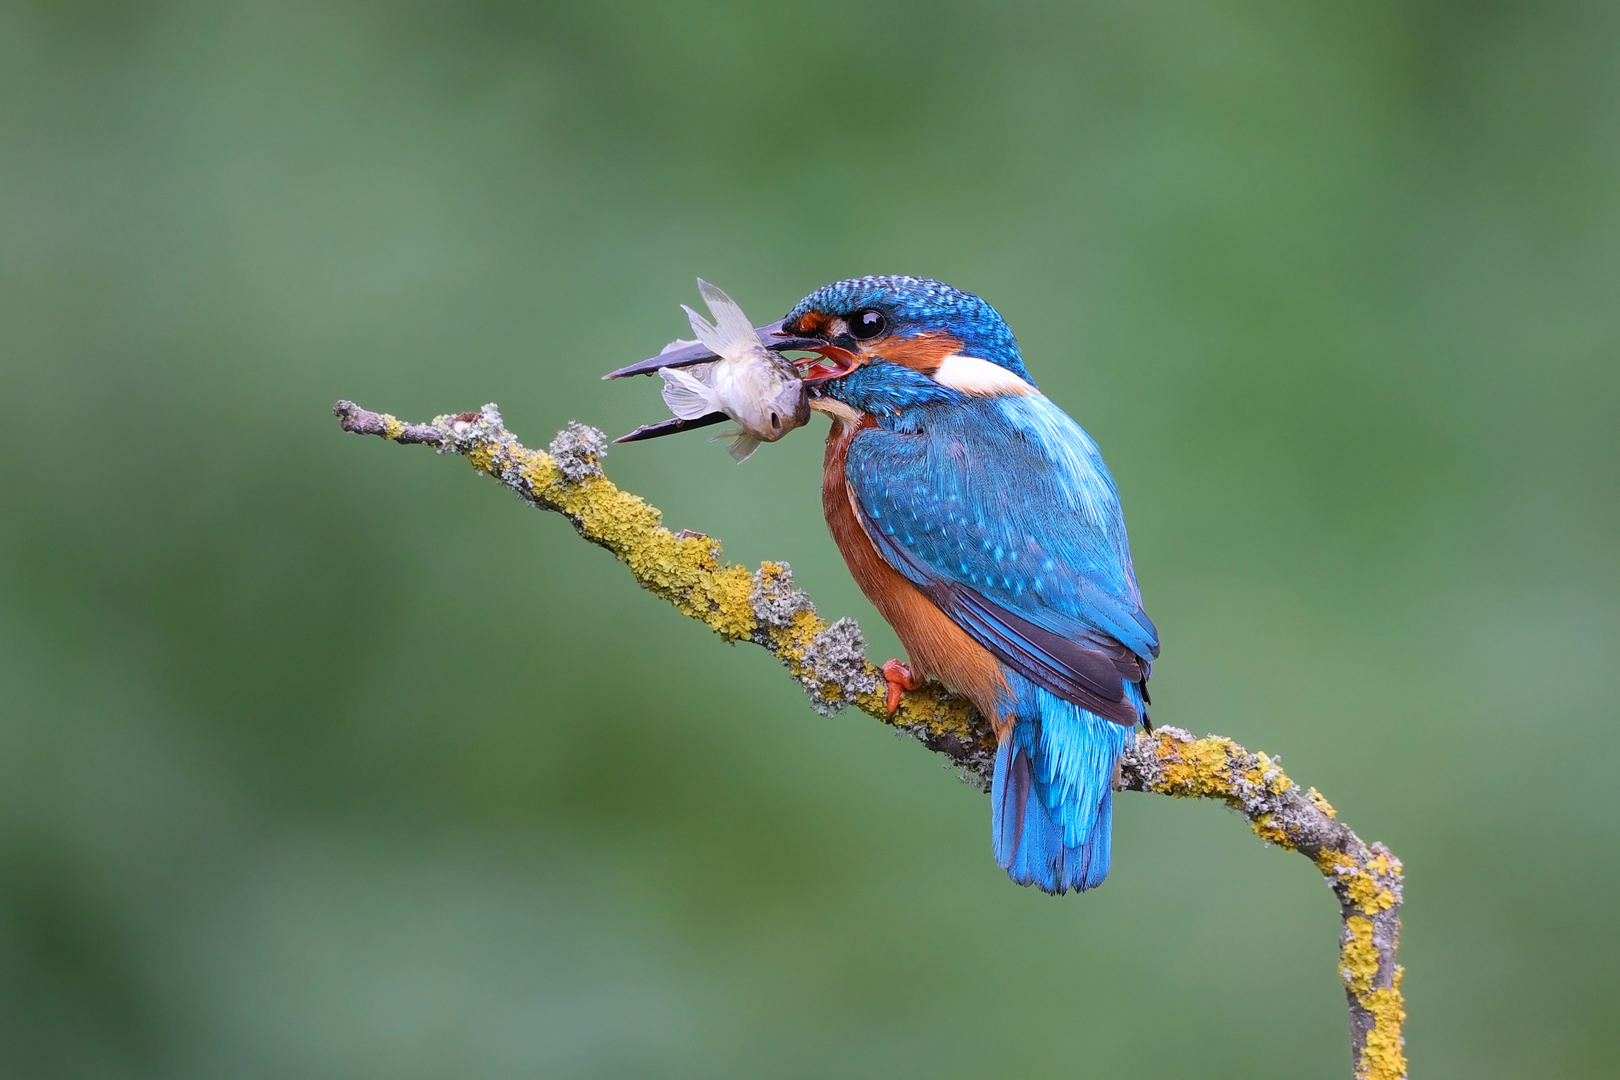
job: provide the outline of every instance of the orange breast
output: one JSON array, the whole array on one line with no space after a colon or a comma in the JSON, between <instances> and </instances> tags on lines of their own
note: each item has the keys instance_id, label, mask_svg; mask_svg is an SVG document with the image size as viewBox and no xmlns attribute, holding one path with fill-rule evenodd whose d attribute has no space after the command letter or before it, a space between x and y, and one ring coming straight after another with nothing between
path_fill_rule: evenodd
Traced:
<instances>
[{"instance_id":1,"label":"orange breast","mask_svg":"<svg viewBox=\"0 0 1620 1080\"><path fill-rule=\"evenodd\" d=\"M932 601L883 559L867 534L847 484L845 466L850 442L859 430L876 425L871 416L863 416L854 424L835 416L827 439L823 483L823 509L830 531L860 589L895 630L908 653L915 674L936 677L966 695L996 727L1000 738L1010 729L1011 717L1001 717L1001 700L1008 685L994 656L943 613Z\"/></svg>"}]
</instances>

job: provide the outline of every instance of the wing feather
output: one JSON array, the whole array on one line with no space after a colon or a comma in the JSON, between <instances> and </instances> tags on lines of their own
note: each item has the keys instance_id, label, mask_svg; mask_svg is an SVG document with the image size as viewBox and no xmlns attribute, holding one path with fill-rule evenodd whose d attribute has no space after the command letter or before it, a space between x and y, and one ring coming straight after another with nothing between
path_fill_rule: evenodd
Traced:
<instances>
[{"instance_id":1,"label":"wing feather","mask_svg":"<svg viewBox=\"0 0 1620 1080\"><path fill-rule=\"evenodd\" d=\"M1124 725L1140 719L1123 683L1145 683L1159 645L1157 632L1143 611L1114 484L1089 436L1042 396L990 399L940 410L914 430L867 429L851 445L846 473L862 522L882 557L924 591L947 615L1009 667L1066 700Z\"/></svg>"}]
</instances>

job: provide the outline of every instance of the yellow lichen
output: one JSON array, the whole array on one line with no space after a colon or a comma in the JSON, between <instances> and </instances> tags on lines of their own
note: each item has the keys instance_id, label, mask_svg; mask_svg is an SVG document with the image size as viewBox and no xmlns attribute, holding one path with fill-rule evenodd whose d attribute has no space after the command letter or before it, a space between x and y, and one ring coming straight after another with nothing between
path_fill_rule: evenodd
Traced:
<instances>
[{"instance_id":1,"label":"yellow lichen","mask_svg":"<svg viewBox=\"0 0 1620 1080\"><path fill-rule=\"evenodd\" d=\"M783 565L773 561L767 560L762 562L759 571L761 586L766 588L776 585L784 575L785 569Z\"/></svg>"},{"instance_id":2,"label":"yellow lichen","mask_svg":"<svg viewBox=\"0 0 1620 1080\"><path fill-rule=\"evenodd\" d=\"M1310 787L1307 791L1307 796L1316 808L1332 820L1337 818L1337 812L1316 788Z\"/></svg>"},{"instance_id":3,"label":"yellow lichen","mask_svg":"<svg viewBox=\"0 0 1620 1080\"><path fill-rule=\"evenodd\" d=\"M1276 825L1273 815L1268 812L1257 817L1251 824L1252 830L1265 841L1292 851L1294 847L1287 834L1280 826Z\"/></svg>"},{"instance_id":4,"label":"yellow lichen","mask_svg":"<svg viewBox=\"0 0 1620 1080\"><path fill-rule=\"evenodd\" d=\"M826 629L827 624L811 611L801 611L795 615L788 627L775 631L772 636L778 655L787 660L802 662L809 646L817 634Z\"/></svg>"},{"instance_id":5,"label":"yellow lichen","mask_svg":"<svg viewBox=\"0 0 1620 1080\"><path fill-rule=\"evenodd\" d=\"M1226 738L1212 737L1189 743L1178 742L1162 736L1154 751L1162 763L1162 780L1158 789L1168 794L1181 797L1210 797L1230 799L1234 794L1229 767L1229 753L1237 746Z\"/></svg>"},{"instance_id":6,"label":"yellow lichen","mask_svg":"<svg viewBox=\"0 0 1620 1080\"><path fill-rule=\"evenodd\" d=\"M1392 908L1397 904L1394 894L1386 885L1384 879L1392 876L1398 878L1399 868L1391 865L1386 855L1380 854L1369 859L1366 866L1359 865L1354 858L1340 851L1324 849L1316 857L1317 866L1325 876L1336 882L1345 882L1345 892L1352 904L1369 917Z\"/></svg>"},{"instance_id":7,"label":"yellow lichen","mask_svg":"<svg viewBox=\"0 0 1620 1080\"><path fill-rule=\"evenodd\" d=\"M1336 880L1344 876L1348 873L1357 871L1355 860L1348 855L1338 850L1323 848L1317 855L1315 861L1320 871L1325 875Z\"/></svg>"},{"instance_id":8,"label":"yellow lichen","mask_svg":"<svg viewBox=\"0 0 1620 1080\"><path fill-rule=\"evenodd\" d=\"M1363 870L1358 872L1348 882L1347 893L1354 904L1367 915L1371 916L1393 907L1395 902L1393 893L1380 885L1377 879Z\"/></svg>"},{"instance_id":9,"label":"yellow lichen","mask_svg":"<svg viewBox=\"0 0 1620 1080\"><path fill-rule=\"evenodd\" d=\"M993 737L982 721L975 723L978 714L965 699L949 695L937 684L929 684L919 690L906 692L902 697L901 706L891 722L925 729L933 736L947 735L968 742L983 740L988 743ZM886 717L886 693L881 689L875 693L862 696L856 704L873 716Z\"/></svg>"},{"instance_id":10,"label":"yellow lichen","mask_svg":"<svg viewBox=\"0 0 1620 1080\"><path fill-rule=\"evenodd\" d=\"M1375 988L1381 957L1374 941L1374 924L1370 919L1351 915L1345 922L1347 937L1341 949L1340 976L1359 1006L1373 1018L1373 1025L1366 1035L1364 1046L1355 1071L1359 1080L1404 1080L1407 1068L1401 1034L1406 1017L1401 989L1404 972L1399 965L1394 969L1391 987Z\"/></svg>"},{"instance_id":11,"label":"yellow lichen","mask_svg":"<svg viewBox=\"0 0 1620 1080\"><path fill-rule=\"evenodd\" d=\"M703 621L728 641L746 638L752 634L757 621L750 602L752 575L742 566L730 566L709 575L703 591L712 608Z\"/></svg>"},{"instance_id":12,"label":"yellow lichen","mask_svg":"<svg viewBox=\"0 0 1620 1080\"><path fill-rule=\"evenodd\" d=\"M1374 925L1370 919L1352 915L1345 921L1348 937L1342 946L1340 972L1345 985L1353 992L1360 994L1371 990L1379 968L1379 953L1373 941Z\"/></svg>"},{"instance_id":13,"label":"yellow lichen","mask_svg":"<svg viewBox=\"0 0 1620 1080\"><path fill-rule=\"evenodd\" d=\"M976 714L965 700L948 695L936 684L929 684L918 690L903 693L898 711L892 717L887 713L886 689L876 668L869 669L878 689L855 695L848 703L868 714L886 722L909 727L921 727L932 735L948 735L971 741L985 736L974 724ZM768 646L796 678L803 679L815 677L803 664L815 636L827 629L829 625L811 611L798 612L787 627L771 629ZM835 683L820 683L823 696L839 700L845 698L845 691ZM774 580L773 563L762 564L762 582Z\"/></svg>"},{"instance_id":14,"label":"yellow lichen","mask_svg":"<svg viewBox=\"0 0 1620 1080\"><path fill-rule=\"evenodd\" d=\"M380 415L384 426L384 438L396 442L406 429L406 425L391 414L384 413Z\"/></svg>"},{"instance_id":15,"label":"yellow lichen","mask_svg":"<svg viewBox=\"0 0 1620 1080\"><path fill-rule=\"evenodd\" d=\"M1263 752L1256 752L1255 757L1258 763L1256 769L1252 770L1249 779L1255 784L1274 794L1285 794L1293 787L1293 783L1278 764Z\"/></svg>"},{"instance_id":16,"label":"yellow lichen","mask_svg":"<svg viewBox=\"0 0 1620 1080\"><path fill-rule=\"evenodd\" d=\"M757 624L749 600L753 580L746 568L721 564L719 543L703 537L677 537L661 526L661 513L640 498L622 491L603 476L588 477L578 484L566 482L550 454L482 442L461 451L472 466L482 472L498 475L503 464L515 466L535 497L575 519L584 537L605 546L626 563L641 586L674 603L684 614L698 619L729 640L749 637Z\"/></svg>"},{"instance_id":17,"label":"yellow lichen","mask_svg":"<svg viewBox=\"0 0 1620 1080\"><path fill-rule=\"evenodd\" d=\"M1366 1037L1365 1046L1356 1070L1357 1080L1403 1080L1407 1075L1407 1066L1401 1034L1406 1016L1401 988L1404 971L1398 965L1394 971L1392 987L1375 989L1356 995L1358 1003L1374 1018L1375 1024Z\"/></svg>"}]
</instances>

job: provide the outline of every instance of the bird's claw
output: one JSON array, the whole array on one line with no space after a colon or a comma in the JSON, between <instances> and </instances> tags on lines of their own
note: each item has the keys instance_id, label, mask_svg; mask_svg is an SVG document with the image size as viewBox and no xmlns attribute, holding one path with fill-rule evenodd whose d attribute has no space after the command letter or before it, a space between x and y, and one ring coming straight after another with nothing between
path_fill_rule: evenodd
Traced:
<instances>
[{"instance_id":1,"label":"bird's claw","mask_svg":"<svg viewBox=\"0 0 1620 1080\"><path fill-rule=\"evenodd\" d=\"M896 659L892 659L881 665L881 671L887 684L886 709L888 715L893 716L898 709L903 691L913 691L921 688L923 681L916 677L909 665Z\"/></svg>"}]
</instances>

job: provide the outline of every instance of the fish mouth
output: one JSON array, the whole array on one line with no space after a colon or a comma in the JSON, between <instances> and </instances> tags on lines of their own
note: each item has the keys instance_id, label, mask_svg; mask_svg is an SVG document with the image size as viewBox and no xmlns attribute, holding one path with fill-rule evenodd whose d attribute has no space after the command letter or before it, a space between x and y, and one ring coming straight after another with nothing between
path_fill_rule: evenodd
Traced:
<instances>
[{"instance_id":1,"label":"fish mouth","mask_svg":"<svg viewBox=\"0 0 1620 1080\"><path fill-rule=\"evenodd\" d=\"M855 355L825 339L799 336L784 330L783 320L755 328L764 348L777 353L803 353L812 355L803 359L783 357L797 369L800 380L814 393L816 385L849 373L859 365ZM697 342L676 348L639 362L615 370L603 376L604 380L655 374L661 368L680 368L718 360L718 355ZM642 426L613 441L620 444L641 441L715 425L732 419L724 412L713 412L690 419L674 418Z\"/></svg>"}]
</instances>

